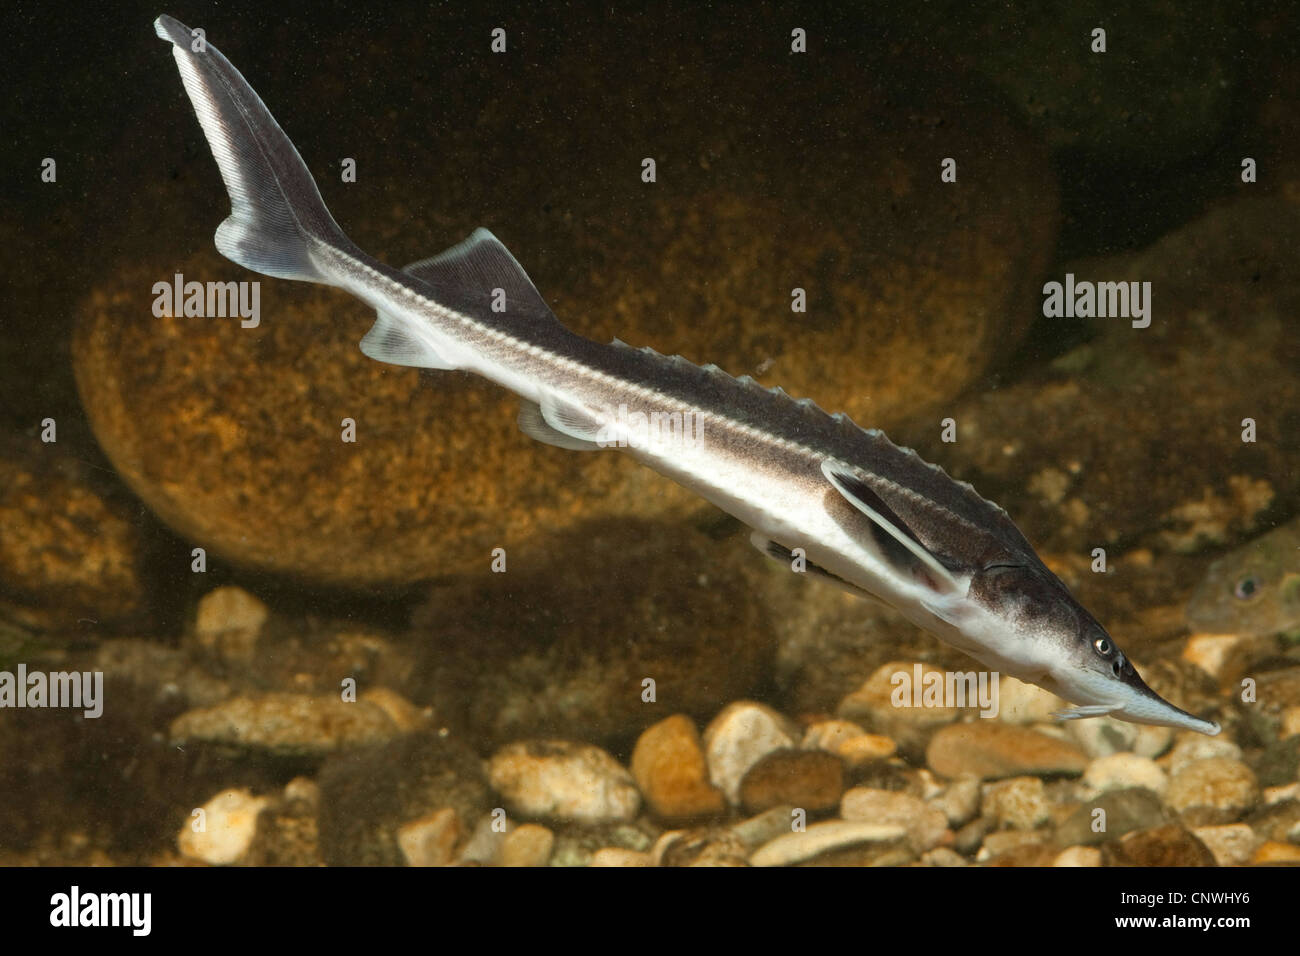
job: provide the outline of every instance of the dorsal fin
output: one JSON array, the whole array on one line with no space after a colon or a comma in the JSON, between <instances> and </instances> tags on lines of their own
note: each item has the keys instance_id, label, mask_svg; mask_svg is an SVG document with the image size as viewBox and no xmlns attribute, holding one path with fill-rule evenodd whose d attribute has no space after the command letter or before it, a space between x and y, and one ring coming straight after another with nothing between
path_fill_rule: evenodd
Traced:
<instances>
[{"instance_id":1,"label":"dorsal fin","mask_svg":"<svg viewBox=\"0 0 1300 956\"><path fill-rule=\"evenodd\" d=\"M484 313L550 321L558 321L522 267L508 250L489 230L480 227L463 241L435 256L409 264L402 270L432 286L439 303L475 317ZM493 312L494 303L502 299L503 311Z\"/></svg>"},{"instance_id":2,"label":"dorsal fin","mask_svg":"<svg viewBox=\"0 0 1300 956\"><path fill-rule=\"evenodd\" d=\"M962 589L949 570L922 543L914 531L903 522L857 473L852 465L833 459L824 459L821 467L824 475L844 498L871 520L877 541L893 563L915 562L924 568L936 589L942 593L956 593Z\"/></svg>"}]
</instances>

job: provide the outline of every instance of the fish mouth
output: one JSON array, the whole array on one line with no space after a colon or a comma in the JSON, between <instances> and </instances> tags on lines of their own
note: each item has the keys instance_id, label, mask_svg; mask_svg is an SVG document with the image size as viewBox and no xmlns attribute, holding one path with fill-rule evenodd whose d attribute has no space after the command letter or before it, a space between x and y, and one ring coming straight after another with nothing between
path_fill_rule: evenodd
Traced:
<instances>
[{"instance_id":1,"label":"fish mouth","mask_svg":"<svg viewBox=\"0 0 1300 956\"><path fill-rule=\"evenodd\" d=\"M1130 669L1123 679L1123 685L1125 689L1124 699L1117 701L1112 716L1131 722L1193 730L1208 736L1220 734L1221 726L1218 722L1199 717L1174 705L1159 695L1145 683L1135 669Z\"/></svg>"},{"instance_id":2,"label":"fish mouth","mask_svg":"<svg viewBox=\"0 0 1300 956\"><path fill-rule=\"evenodd\" d=\"M1220 734L1221 726L1218 722L1199 717L1172 704L1150 688L1130 664L1120 680L1105 679L1103 684L1099 675L1091 675L1087 682L1071 681L1076 693L1062 693L1063 687L1054 691L1062 698L1082 703L1077 707L1057 714L1062 719L1109 716L1132 723L1191 730L1210 736Z\"/></svg>"}]
</instances>

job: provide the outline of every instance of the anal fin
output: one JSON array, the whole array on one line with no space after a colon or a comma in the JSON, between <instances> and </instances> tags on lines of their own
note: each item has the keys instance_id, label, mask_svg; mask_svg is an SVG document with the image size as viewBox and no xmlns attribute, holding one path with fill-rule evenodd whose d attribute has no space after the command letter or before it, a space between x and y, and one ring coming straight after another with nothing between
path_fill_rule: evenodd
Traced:
<instances>
[{"instance_id":1,"label":"anal fin","mask_svg":"<svg viewBox=\"0 0 1300 956\"><path fill-rule=\"evenodd\" d=\"M533 402L522 400L517 421L521 430L530 437L536 440L553 446L571 450L586 451L600 450L601 446L594 442L565 433L553 427L547 422L541 406Z\"/></svg>"},{"instance_id":2,"label":"anal fin","mask_svg":"<svg viewBox=\"0 0 1300 956\"><path fill-rule=\"evenodd\" d=\"M433 344L413 335L407 326L387 313L379 310L374 324L361 341L360 348L364 355L375 360L402 366L449 370L461 367L454 359L436 349Z\"/></svg>"}]
</instances>

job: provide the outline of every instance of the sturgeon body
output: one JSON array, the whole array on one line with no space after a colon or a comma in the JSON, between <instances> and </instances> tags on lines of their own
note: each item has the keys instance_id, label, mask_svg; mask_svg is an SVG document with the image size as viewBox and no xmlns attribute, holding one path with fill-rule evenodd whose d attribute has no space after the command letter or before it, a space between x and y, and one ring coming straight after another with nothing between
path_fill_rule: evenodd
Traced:
<instances>
[{"instance_id":1,"label":"sturgeon body","mask_svg":"<svg viewBox=\"0 0 1300 956\"><path fill-rule=\"evenodd\" d=\"M379 361L424 368L465 370L490 379L521 397L520 428L538 440L573 450L621 449L748 524L757 548L896 608L911 621L996 670L1033 682L1078 705L1060 717L1110 716L1216 734L1219 724L1190 715L1154 694L1100 625L1045 565L1003 510L882 434L741 376L620 343L600 344L574 334L557 320L514 257L485 229L436 257L395 270L356 248L332 219L304 162L256 93L220 52L165 15L154 23L157 34L172 43L176 63L231 198L232 212L216 231L216 247L228 260L265 275L338 286L366 302L378 312L375 324L360 344L364 353Z\"/></svg>"}]
</instances>

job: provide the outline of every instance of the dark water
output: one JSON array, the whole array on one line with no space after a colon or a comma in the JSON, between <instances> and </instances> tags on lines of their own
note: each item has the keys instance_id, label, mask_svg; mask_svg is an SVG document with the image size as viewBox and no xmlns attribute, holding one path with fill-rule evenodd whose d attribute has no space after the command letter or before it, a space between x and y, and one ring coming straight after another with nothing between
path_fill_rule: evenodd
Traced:
<instances>
[{"instance_id":1,"label":"dark water","mask_svg":"<svg viewBox=\"0 0 1300 956\"><path fill-rule=\"evenodd\" d=\"M573 2L526 13L444 5L389 11L328 4L302 15L208 4L167 11L205 32L257 90L303 155L336 219L360 247L394 265L426 257L486 225L514 252L563 323L596 340L620 339L755 377L888 432L999 503L1164 694L1220 721L1261 787L1295 781L1296 646L1284 637L1238 645L1214 675L1192 662L1182 609L1211 559L1299 513L1295 251L1300 235L1296 15L1288 5L1156 4L1143 12L1095 14L1074 4L966 5L665 5L643 13ZM245 863L400 863L396 829L443 807L456 808L464 837L503 799L476 763L512 742L539 737L598 744L626 765L643 730L679 712L702 728L734 700L758 700L804 726L841 712L841 701L889 660L969 668L969 660L893 616L772 574L734 520L618 456L577 456L532 444L514 430L514 399L468 376L380 367L355 351L372 318L345 294L262 278L260 325L242 330L236 318L155 319L153 283L258 279L216 255L211 238L229 203L166 46L153 35L155 8L126 3L110 13L57 18L33 5L11 17L3 111L5 280L0 290L0 669L102 670L105 712L93 721L59 710L0 710L0 863L172 863L190 811L230 787L272 800L275 825ZM1044 283L1150 282L1150 319L1044 316ZM897 738L893 764L843 765L842 787L917 788L928 739L860 715L865 730ZM617 833L548 818L558 835L552 862L582 862L601 845L646 849L667 818L644 810ZM320 717L347 681L400 696L403 720ZM183 735L174 722L234 700L254 701L243 725ZM1234 688L1246 676L1276 688L1266 707L1239 703ZM291 702L314 713L287 742L273 732ZM735 822L762 804L757 800L698 817ZM357 422L357 442L339 439L343 418ZM1098 547L1117 574L1093 574Z\"/></svg>"}]
</instances>

